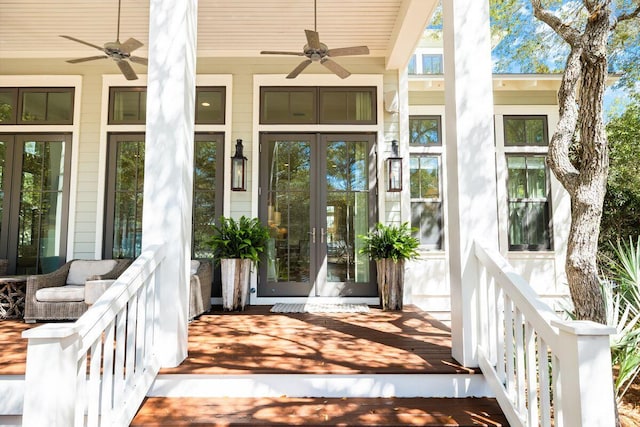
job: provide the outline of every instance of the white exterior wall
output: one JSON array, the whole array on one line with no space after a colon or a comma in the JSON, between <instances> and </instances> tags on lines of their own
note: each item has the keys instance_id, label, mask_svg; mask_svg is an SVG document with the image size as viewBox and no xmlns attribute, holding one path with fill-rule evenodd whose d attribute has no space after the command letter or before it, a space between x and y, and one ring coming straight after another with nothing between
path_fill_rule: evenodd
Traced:
<instances>
[{"instance_id":1,"label":"white exterior wall","mask_svg":"<svg viewBox=\"0 0 640 427\"><path fill-rule=\"evenodd\" d=\"M568 194L549 170L550 201L552 220L552 251L524 251L512 252L508 251L508 225L506 185L507 174L505 156L506 152L522 153L527 152L537 152L546 153L548 147L504 147L503 115L543 115L547 117L549 140L552 135L558 120L558 110L556 105L508 105L501 102L510 101L515 95L496 92L495 121L498 205L499 225L498 230L501 251L515 268L533 287L540 296L553 308L559 311L567 307L568 290L564 268L564 261L570 221L570 202ZM407 284L405 302L417 305L447 324L450 320L451 306L447 256L448 240L448 226L445 219L444 230L443 250L420 250L419 259L408 263L405 274ZM441 116L443 139L445 141L445 124L444 105L436 105L442 98L442 93L434 91L411 92L412 103L409 107L409 115L426 115ZM443 159L441 164L445 166L446 148L443 143L443 147L412 147L411 152L418 153L441 154ZM443 196L443 218L447 218L446 212L448 205L446 174L443 169L441 173ZM532 99L537 100L548 98L543 91ZM410 221L410 212L402 216L404 221ZM404 194L409 205L409 194ZM424 105L416 105L416 100Z\"/></svg>"}]
</instances>

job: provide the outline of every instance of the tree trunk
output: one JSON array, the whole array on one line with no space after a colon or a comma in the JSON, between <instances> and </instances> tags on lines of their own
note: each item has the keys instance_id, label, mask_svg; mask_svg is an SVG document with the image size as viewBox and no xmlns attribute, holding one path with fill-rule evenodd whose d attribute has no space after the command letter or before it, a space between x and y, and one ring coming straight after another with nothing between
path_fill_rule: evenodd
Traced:
<instances>
[{"instance_id":1,"label":"tree trunk","mask_svg":"<svg viewBox=\"0 0 640 427\"><path fill-rule=\"evenodd\" d=\"M590 14L584 30L581 34L543 9L539 0L532 0L536 16L548 24L570 44L571 48L558 96L560 113L559 122L550 144L548 162L552 171L571 196L571 224L566 257L566 273L577 319L606 323L606 315L596 260L597 256L599 230L608 173L608 151L606 131L602 112L607 70L607 42L611 31L610 22L611 12L607 4L591 5Z\"/></svg>"},{"instance_id":2,"label":"tree trunk","mask_svg":"<svg viewBox=\"0 0 640 427\"><path fill-rule=\"evenodd\" d=\"M381 301L382 309L385 311L402 310L403 306L403 293L404 271L404 260L400 260L396 263L391 259L380 259L376 260L378 289Z\"/></svg>"}]
</instances>

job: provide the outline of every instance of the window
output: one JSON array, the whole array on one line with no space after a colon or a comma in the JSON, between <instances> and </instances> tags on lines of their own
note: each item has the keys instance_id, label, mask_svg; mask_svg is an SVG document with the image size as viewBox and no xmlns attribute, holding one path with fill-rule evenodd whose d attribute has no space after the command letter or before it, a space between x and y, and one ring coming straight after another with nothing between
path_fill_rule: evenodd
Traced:
<instances>
[{"instance_id":1,"label":"window","mask_svg":"<svg viewBox=\"0 0 640 427\"><path fill-rule=\"evenodd\" d=\"M73 124L73 116L74 88L0 88L0 125L21 124Z\"/></svg>"},{"instance_id":2,"label":"window","mask_svg":"<svg viewBox=\"0 0 640 427\"><path fill-rule=\"evenodd\" d=\"M548 144L546 116L504 116L504 140L506 146L547 146Z\"/></svg>"},{"instance_id":3,"label":"window","mask_svg":"<svg viewBox=\"0 0 640 427\"><path fill-rule=\"evenodd\" d=\"M316 92L315 88L283 88L265 87L261 89L261 114L260 121L264 124L313 124L317 122L316 111Z\"/></svg>"},{"instance_id":4,"label":"window","mask_svg":"<svg viewBox=\"0 0 640 427\"><path fill-rule=\"evenodd\" d=\"M196 90L196 105L195 124L225 124L225 88L221 87L198 87Z\"/></svg>"},{"instance_id":5,"label":"window","mask_svg":"<svg viewBox=\"0 0 640 427\"><path fill-rule=\"evenodd\" d=\"M442 144L441 137L441 121L439 116L411 116L409 119L410 145L415 146L438 146Z\"/></svg>"},{"instance_id":6,"label":"window","mask_svg":"<svg viewBox=\"0 0 640 427\"><path fill-rule=\"evenodd\" d=\"M407 69L408 74L413 75L417 74L416 63L417 59L417 55L415 54L413 54L410 59L408 64Z\"/></svg>"},{"instance_id":7,"label":"window","mask_svg":"<svg viewBox=\"0 0 640 427\"><path fill-rule=\"evenodd\" d=\"M508 178L509 250L551 250L550 221L548 198L547 171L544 155L507 155Z\"/></svg>"},{"instance_id":8,"label":"window","mask_svg":"<svg viewBox=\"0 0 640 427\"><path fill-rule=\"evenodd\" d=\"M322 87L319 90L320 116L320 124L376 124L375 109L375 88L334 88Z\"/></svg>"},{"instance_id":9,"label":"window","mask_svg":"<svg viewBox=\"0 0 640 427\"><path fill-rule=\"evenodd\" d=\"M0 134L0 237L0 258L9 259L9 273L22 275L48 273L54 270L64 263L66 251L66 237L68 214L69 181L71 134L19 134Z\"/></svg>"},{"instance_id":10,"label":"window","mask_svg":"<svg viewBox=\"0 0 640 427\"><path fill-rule=\"evenodd\" d=\"M443 57L439 54L422 54L422 74L443 74L443 65L442 61Z\"/></svg>"},{"instance_id":11,"label":"window","mask_svg":"<svg viewBox=\"0 0 640 427\"><path fill-rule=\"evenodd\" d=\"M376 87L261 87L260 124L373 124L377 123L376 100Z\"/></svg>"},{"instance_id":12,"label":"window","mask_svg":"<svg viewBox=\"0 0 640 427\"><path fill-rule=\"evenodd\" d=\"M146 87L110 87L108 124L144 124L146 120L146 96L147 92ZM225 118L225 87L196 87L196 96L195 124L224 124Z\"/></svg>"},{"instance_id":13,"label":"window","mask_svg":"<svg viewBox=\"0 0 640 427\"><path fill-rule=\"evenodd\" d=\"M421 245L426 248L438 250L442 248L443 233L442 218L441 177L440 155L416 154L411 153L410 160L411 227L415 229L414 236L419 239Z\"/></svg>"},{"instance_id":14,"label":"window","mask_svg":"<svg viewBox=\"0 0 640 427\"><path fill-rule=\"evenodd\" d=\"M418 51L413 54L409 61L407 71L409 75L438 75L443 74L443 55L439 53L426 53L423 51Z\"/></svg>"}]
</instances>

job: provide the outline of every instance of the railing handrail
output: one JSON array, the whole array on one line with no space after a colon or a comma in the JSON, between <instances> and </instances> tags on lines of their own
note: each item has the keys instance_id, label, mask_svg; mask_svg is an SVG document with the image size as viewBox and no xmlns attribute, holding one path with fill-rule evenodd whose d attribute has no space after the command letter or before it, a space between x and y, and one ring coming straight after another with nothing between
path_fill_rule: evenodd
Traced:
<instances>
[{"instance_id":1,"label":"railing handrail","mask_svg":"<svg viewBox=\"0 0 640 427\"><path fill-rule=\"evenodd\" d=\"M541 299L529 284L498 251L485 248L475 241L474 254L478 261L481 277L477 291L478 310L476 310L479 337L478 352L479 365L511 425L518 426L611 426L615 425L615 411L609 341L609 334L615 333L615 328L588 321L576 321L564 320ZM488 307L480 307L484 301Z\"/></svg>"},{"instance_id":2,"label":"railing handrail","mask_svg":"<svg viewBox=\"0 0 640 427\"><path fill-rule=\"evenodd\" d=\"M494 278L509 295L516 305L523 313L528 320L533 323L535 329L542 335L549 346L555 349L558 345L557 340L558 332L556 327L552 326L552 323L562 323L565 321L559 317L556 312L545 303L542 300L529 284L511 265L499 252L485 247L477 243L475 245L475 255L488 270Z\"/></svg>"},{"instance_id":3,"label":"railing handrail","mask_svg":"<svg viewBox=\"0 0 640 427\"><path fill-rule=\"evenodd\" d=\"M162 264L165 258L165 245L156 245L146 249L75 323L49 323L23 332L23 337L28 338L25 394L23 413L23 426L53 425L70 426L125 425L130 422L156 376L160 366L155 353L155 333L158 324L157 291L161 278Z\"/></svg>"},{"instance_id":4,"label":"railing handrail","mask_svg":"<svg viewBox=\"0 0 640 427\"><path fill-rule=\"evenodd\" d=\"M99 298L75 323L76 330L83 343L89 343L97 339L107 325L114 320L116 314L122 310L130 299L156 269L165 256L164 246L155 245L150 247L136 259L125 271ZM81 347L81 352L87 351L86 344Z\"/></svg>"}]
</instances>

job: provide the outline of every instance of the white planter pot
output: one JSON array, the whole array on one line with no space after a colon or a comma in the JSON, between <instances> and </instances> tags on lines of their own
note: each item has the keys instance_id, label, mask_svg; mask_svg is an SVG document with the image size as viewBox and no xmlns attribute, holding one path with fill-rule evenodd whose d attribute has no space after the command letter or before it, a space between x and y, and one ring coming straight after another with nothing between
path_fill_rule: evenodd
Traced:
<instances>
[{"instance_id":1,"label":"white planter pot","mask_svg":"<svg viewBox=\"0 0 640 427\"><path fill-rule=\"evenodd\" d=\"M221 274L222 294L223 310L228 311L243 310L248 300L249 288L249 281L251 269L251 260L247 259L221 259Z\"/></svg>"}]
</instances>

